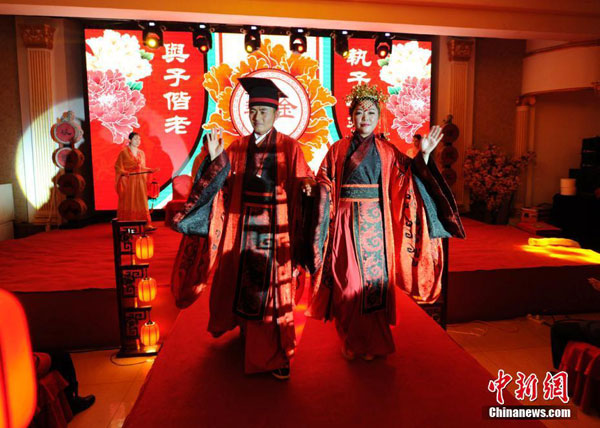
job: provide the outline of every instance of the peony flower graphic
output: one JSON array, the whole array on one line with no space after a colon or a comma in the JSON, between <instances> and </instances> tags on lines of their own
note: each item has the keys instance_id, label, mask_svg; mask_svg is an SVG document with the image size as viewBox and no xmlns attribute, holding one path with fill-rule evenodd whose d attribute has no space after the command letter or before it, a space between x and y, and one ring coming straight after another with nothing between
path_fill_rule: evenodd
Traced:
<instances>
[{"instance_id":1,"label":"peony flower graphic","mask_svg":"<svg viewBox=\"0 0 600 428\"><path fill-rule=\"evenodd\" d=\"M141 89L141 84L140 80L152 74L152 66L150 62L154 55L141 49L139 41L135 36L127 34L122 34L113 30L105 30L102 37L91 38L85 41L92 52L86 52L87 69L91 71L100 71L119 70L124 77L128 85L135 89Z\"/></svg>"},{"instance_id":2,"label":"peony flower graphic","mask_svg":"<svg viewBox=\"0 0 600 428\"><path fill-rule=\"evenodd\" d=\"M135 115L145 104L145 98L139 90L132 90L127 84L124 76L118 71L107 70L109 71L88 71L88 85L90 120L97 120L112 133L114 143L121 144L134 128L139 128L139 123Z\"/></svg>"},{"instance_id":3,"label":"peony flower graphic","mask_svg":"<svg viewBox=\"0 0 600 428\"><path fill-rule=\"evenodd\" d=\"M431 51L420 47L418 41L411 41L404 44L394 44L389 57L379 62L381 66L380 75L380 79L391 86L390 93L394 94L401 88L403 84L408 78L427 79L431 79L431 65L430 61L431 55Z\"/></svg>"},{"instance_id":4,"label":"peony flower graphic","mask_svg":"<svg viewBox=\"0 0 600 428\"><path fill-rule=\"evenodd\" d=\"M410 144L413 136L423 124L429 120L430 114L430 79L412 77L405 80L402 85L400 90L397 94L391 95L386 105L387 108L394 116L392 127L404 141Z\"/></svg>"},{"instance_id":5,"label":"peony flower graphic","mask_svg":"<svg viewBox=\"0 0 600 428\"><path fill-rule=\"evenodd\" d=\"M266 69L278 69L290 74L301 83L305 89L310 101L310 110L311 114L308 126L299 141L307 162L311 161L317 152L327 147L329 135L328 127L332 120L327 117L326 108L335 104L336 100L328 89L322 86L317 74L319 64L315 59L295 53L288 54L282 45L273 45L270 39L265 39L260 48L251 54L234 69L226 63L211 68L204 76L204 87L217 105L217 111L211 115L209 121L202 128L207 129L214 129L219 127L224 130L223 137L226 147L239 137L232 123L229 108L233 90L238 82L238 78L257 70Z\"/></svg>"}]
</instances>

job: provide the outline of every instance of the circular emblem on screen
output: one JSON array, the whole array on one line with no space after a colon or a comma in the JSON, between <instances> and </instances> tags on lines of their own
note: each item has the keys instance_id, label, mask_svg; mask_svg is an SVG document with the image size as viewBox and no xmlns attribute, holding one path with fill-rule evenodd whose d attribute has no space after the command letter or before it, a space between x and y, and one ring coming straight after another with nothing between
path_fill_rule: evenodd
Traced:
<instances>
[{"instance_id":1,"label":"circular emblem on screen","mask_svg":"<svg viewBox=\"0 0 600 428\"><path fill-rule=\"evenodd\" d=\"M271 79L287 97L279 99L279 116L275 122L277 130L298 140L308 126L310 117L310 101L307 92L301 83L291 75L283 71L275 69L262 69L249 73L246 77L257 77ZM233 91L230 103L230 114L234 128L241 135L248 135L254 132L249 118L248 94L238 82Z\"/></svg>"}]
</instances>

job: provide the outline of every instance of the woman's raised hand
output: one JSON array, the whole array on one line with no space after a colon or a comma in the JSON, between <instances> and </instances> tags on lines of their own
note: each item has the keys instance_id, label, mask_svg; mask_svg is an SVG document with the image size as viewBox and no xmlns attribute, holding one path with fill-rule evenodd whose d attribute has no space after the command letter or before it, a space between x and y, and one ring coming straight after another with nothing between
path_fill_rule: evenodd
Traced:
<instances>
[{"instance_id":1,"label":"woman's raised hand","mask_svg":"<svg viewBox=\"0 0 600 428\"><path fill-rule=\"evenodd\" d=\"M430 130L428 134L422 138L421 145L421 151L427 164L429 156L437 146L443 137L443 135L441 127L435 124Z\"/></svg>"},{"instance_id":2,"label":"woman's raised hand","mask_svg":"<svg viewBox=\"0 0 600 428\"><path fill-rule=\"evenodd\" d=\"M210 157L211 157L211 161L217 158L221 154L224 149L224 144L222 136L223 132L223 128L219 128L213 129L207 134L206 142Z\"/></svg>"}]
</instances>

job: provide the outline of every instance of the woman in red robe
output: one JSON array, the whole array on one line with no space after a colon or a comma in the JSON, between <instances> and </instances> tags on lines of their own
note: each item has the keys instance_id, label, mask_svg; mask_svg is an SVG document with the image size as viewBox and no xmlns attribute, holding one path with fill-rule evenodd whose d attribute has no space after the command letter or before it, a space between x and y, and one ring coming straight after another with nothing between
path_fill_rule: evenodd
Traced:
<instances>
[{"instance_id":1,"label":"woman in red robe","mask_svg":"<svg viewBox=\"0 0 600 428\"><path fill-rule=\"evenodd\" d=\"M313 296L308 314L316 319L334 320L342 345L342 354L350 360L358 355L368 360L394 352L395 348L390 328L395 322L395 285L416 299L425 302L434 302L440 295L443 263L442 238L453 236L465 237L453 196L429 155L442 137L440 127L433 127L430 135L423 137L421 153L412 160L383 138L374 134L385 97L376 87L357 85L349 97L351 114L356 131L350 137L340 140L331 147L318 172L317 213L315 217L313 248Z\"/></svg>"},{"instance_id":2,"label":"woman in red robe","mask_svg":"<svg viewBox=\"0 0 600 428\"><path fill-rule=\"evenodd\" d=\"M115 166L116 190L118 194L118 202L117 217L120 221L137 220L146 220L147 224L146 228L151 230L153 229L148 206L147 176L152 170L146 167L145 155L143 151L139 149L141 142L141 136L133 131L129 136L129 143L119 154Z\"/></svg>"}]
</instances>

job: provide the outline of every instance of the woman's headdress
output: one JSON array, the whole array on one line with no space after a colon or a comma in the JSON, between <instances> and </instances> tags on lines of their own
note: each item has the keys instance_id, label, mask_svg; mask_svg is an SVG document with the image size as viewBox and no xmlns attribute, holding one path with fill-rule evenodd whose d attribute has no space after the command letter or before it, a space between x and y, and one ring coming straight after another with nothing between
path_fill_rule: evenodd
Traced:
<instances>
[{"instance_id":1,"label":"woman's headdress","mask_svg":"<svg viewBox=\"0 0 600 428\"><path fill-rule=\"evenodd\" d=\"M365 83L363 84L359 84L354 86L349 94L345 98L346 102L348 105L351 113L362 101L370 101L374 102L380 112L388 99L388 95L383 92L376 85L370 86Z\"/></svg>"},{"instance_id":2,"label":"woman's headdress","mask_svg":"<svg viewBox=\"0 0 600 428\"><path fill-rule=\"evenodd\" d=\"M354 86L349 94L344 98L349 108L350 114L362 103L368 101L373 102L378 110L380 115L379 125L378 126L379 132L376 136L389 141L389 136L386 115L382 113L389 96L378 88L376 85L370 86L365 83L363 84L359 84Z\"/></svg>"}]
</instances>

